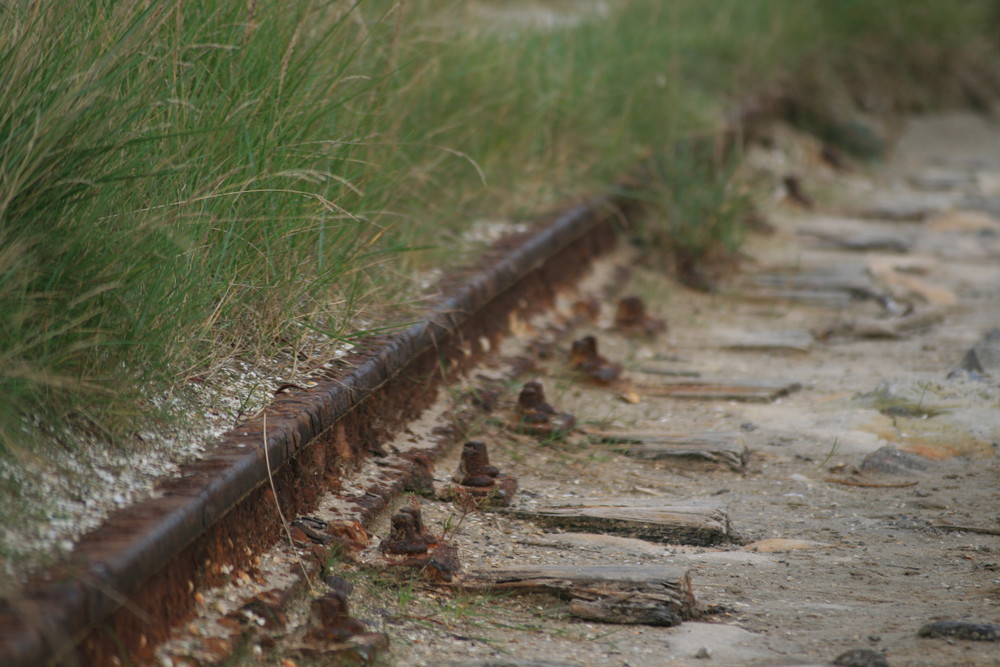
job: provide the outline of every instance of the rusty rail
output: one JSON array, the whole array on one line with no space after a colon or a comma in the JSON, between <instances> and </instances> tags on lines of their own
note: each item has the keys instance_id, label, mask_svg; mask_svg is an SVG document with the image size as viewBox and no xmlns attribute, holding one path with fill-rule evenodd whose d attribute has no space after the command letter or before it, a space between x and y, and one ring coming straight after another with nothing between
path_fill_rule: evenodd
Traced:
<instances>
[{"instance_id":1,"label":"rusty rail","mask_svg":"<svg viewBox=\"0 0 1000 667\"><path fill-rule=\"evenodd\" d=\"M354 466L370 454L370 443L421 410L430 385L442 379L432 371L419 371L422 357L461 359L481 353L478 335L500 336L489 327L506 326L507 313L526 306L510 293L527 281L557 275L571 281L582 272L589 259L611 248L616 218L630 214L637 202L618 195L602 195L570 210L513 248L509 248L481 273L460 276L460 284L419 323L385 340L344 377L324 382L308 393L281 397L268 409L266 426L260 417L227 433L208 458L183 466L178 475L159 486L156 496L113 514L101 527L80 539L67 563L38 575L16 595L0 600L0 665L38 665L75 659L98 664L121 650L141 659L169 632L169 627L192 614L194 587L218 582L218 563L249 559L252 553L277 539L277 526L267 480L270 473L280 482L279 500L288 511L308 511L328 484L322 475ZM394 405L381 431L364 422L372 410L385 411L390 404L384 396L373 402L374 395L397 389L403 380L418 388L405 405ZM341 425L354 414L355 424Z\"/></svg>"}]
</instances>

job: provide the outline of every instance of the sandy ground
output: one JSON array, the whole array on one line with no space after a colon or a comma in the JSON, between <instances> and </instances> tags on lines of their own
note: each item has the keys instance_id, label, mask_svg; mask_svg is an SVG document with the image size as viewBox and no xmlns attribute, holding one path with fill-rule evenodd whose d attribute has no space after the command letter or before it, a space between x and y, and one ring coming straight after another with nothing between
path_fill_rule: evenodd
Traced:
<instances>
[{"instance_id":1,"label":"sandy ground","mask_svg":"<svg viewBox=\"0 0 1000 667\"><path fill-rule=\"evenodd\" d=\"M355 613L391 636L391 665L733 665L822 664L853 648L877 651L892 665L999 664L997 643L917 637L921 626L936 619L1000 623L1000 506L996 449L1000 434L998 378L950 374L973 344L1000 319L1000 225L989 212L1000 207L1000 132L977 117L955 116L913 120L889 163L870 173L836 171L809 157L817 152L809 140L776 129L776 147L751 155L749 162L776 179L793 172L820 203L810 211L778 196L767 213L778 234L752 239L744 271L713 295L679 288L648 265L637 270L628 291L643 295L651 312L669 321L669 332L653 341L626 339L607 329L609 315L577 334L596 333L604 356L623 363L640 402L623 401L622 390L583 386L565 371L566 340L536 371L556 408L575 414L584 428L655 429L676 433L718 431L741 433L751 453L746 470L631 459L574 436L561 443L540 443L501 429L520 384L509 388L502 408L473 425L469 436L488 441L493 462L520 481L519 507L601 496L672 502L696 499L722 504L739 539L733 544L711 548L652 543L627 537L563 532L495 513L471 513L450 534L467 569L543 564L669 564L688 568L699 604L718 613L674 628L593 624L571 618L565 603L549 597L451 595L418 585L404 590L360 575ZM801 383L803 389L769 403L681 400L644 395L643 387L682 377L641 373L646 368L738 380L773 379ZM859 322L889 322L930 311L943 320L892 339L860 337ZM766 334L793 331L808 350L739 350L725 347ZM911 466L888 472L861 469L867 456L886 446L897 446ZM835 243L868 234L906 243L874 251L836 249ZM456 523L454 507L423 499L424 515L432 529ZM871 299L844 299L841 285L873 285L875 293L893 295L888 307ZM781 288L794 287L800 294L775 299L773 275L785 271ZM458 461L454 456L437 467L437 479L447 482ZM807 291L789 275L810 277ZM832 332L824 341L801 336ZM955 531L958 525L992 532Z\"/></svg>"}]
</instances>

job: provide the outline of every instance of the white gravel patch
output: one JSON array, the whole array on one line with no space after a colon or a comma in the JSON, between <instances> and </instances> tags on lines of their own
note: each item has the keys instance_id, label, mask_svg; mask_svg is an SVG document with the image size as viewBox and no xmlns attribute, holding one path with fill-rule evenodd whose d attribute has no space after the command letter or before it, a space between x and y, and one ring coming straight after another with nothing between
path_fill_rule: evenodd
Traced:
<instances>
[{"instance_id":1,"label":"white gravel patch","mask_svg":"<svg viewBox=\"0 0 1000 667\"><path fill-rule=\"evenodd\" d=\"M127 444L114 449L97 438L66 430L55 435L67 445L44 458L0 462L0 483L5 489L0 495L0 510L7 519L0 530L0 570L9 587L31 572L69 553L78 539L101 524L113 511L156 495L156 481L174 475L182 465L207 456L221 435L259 413L270 401L281 384L292 383L305 387L316 385L309 377L332 366L329 362L313 369L305 369L288 354L252 364L235 360L208 378L192 380L174 394L149 397L151 412L160 411L166 419L139 419L136 432ZM323 356L332 360L349 352L353 345L343 343Z\"/></svg>"}]
</instances>

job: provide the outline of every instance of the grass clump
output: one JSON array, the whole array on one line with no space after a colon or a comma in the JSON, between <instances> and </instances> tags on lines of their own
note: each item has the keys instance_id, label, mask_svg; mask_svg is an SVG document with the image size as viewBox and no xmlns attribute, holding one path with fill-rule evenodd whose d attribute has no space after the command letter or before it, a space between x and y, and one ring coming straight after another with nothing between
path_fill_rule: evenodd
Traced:
<instances>
[{"instance_id":1,"label":"grass clump","mask_svg":"<svg viewBox=\"0 0 1000 667\"><path fill-rule=\"evenodd\" d=\"M338 17L317 3L219 2L10 3L0 14L0 58L5 63L0 98L0 292L4 315L0 329L0 448L9 452L21 438L21 423L27 416L44 425L75 419L102 430L113 429L115 411L128 410L135 386L165 387L189 374L203 373L233 354L250 354L278 339L291 337L302 318L318 318L337 333L351 315L343 309L355 273L373 259L379 226L367 217L355 145L369 120L346 106L372 88L369 78L351 76L351 69L364 44L348 35L346 14Z\"/></svg>"}]
</instances>

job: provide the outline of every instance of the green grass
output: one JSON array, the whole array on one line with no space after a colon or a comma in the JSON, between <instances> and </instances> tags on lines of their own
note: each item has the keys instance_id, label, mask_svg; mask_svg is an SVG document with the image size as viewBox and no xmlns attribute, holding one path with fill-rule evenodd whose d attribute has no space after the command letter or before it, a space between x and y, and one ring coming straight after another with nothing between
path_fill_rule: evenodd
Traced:
<instances>
[{"instance_id":1,"label":"green grass","mask_svg":"<svg viewBox=\"0 0 1000 667\"><path fill-rule=\"evenodd\" d=\"M369 117L344 108L373 88L370 80L349 77L362 43L344 39L345 26L308 3L257 3L256 14L240 3L151 3L145 11L130 3L88 2L68 4L25 3L7 11L0 46L6 78L0 97L2 140L0 164L0 298L5 306L0 341L3 372L0 423L4 448L10 448L26 415L50 424L73 420L115 434L116 415L132 409L133 386L161 388L190 375L206 373L232 355L251 355L287 335L294 321L315 317L336 334L350 316L354 275L388 249L371 245L382 230L365 216L366 200L355 182L365 167L354 163L357 137L368 132Z\"/></svg>"},{"instance_id":2,"label":"green grass","mask_svg":"<svg viewBox=\"0 0 1000 667\"><path fill-rule=\"evenodd\" d=\"M740 242L739 209L725 169L709 168L668 146L717 130L737 99L773 84L786 91L793 121L862 153L869 147L860 115L984 100L994 91L992 28L1000 24L996 2L749 0L608 3L608 13L550 29L523 28L476 17L473 3L287 0L40 3L14 0L0 7L0 451L24 458L67 425L109 442L127 441L134 415L148 407L148 397L219 368L228 359L249 359L299 345L306 332L323 331L333 340L352 336L359 312L383 327L405 317L386 314L385 306L420 296L405 289L413 270L470 256L458 239L474 218L525 215L605 186L643 157L653 156L659 182L646 193L665 214L666 227L646 229L654 244L680 243L694 257L716 246L732 249Z\"/></svg>"}]
</instances>

